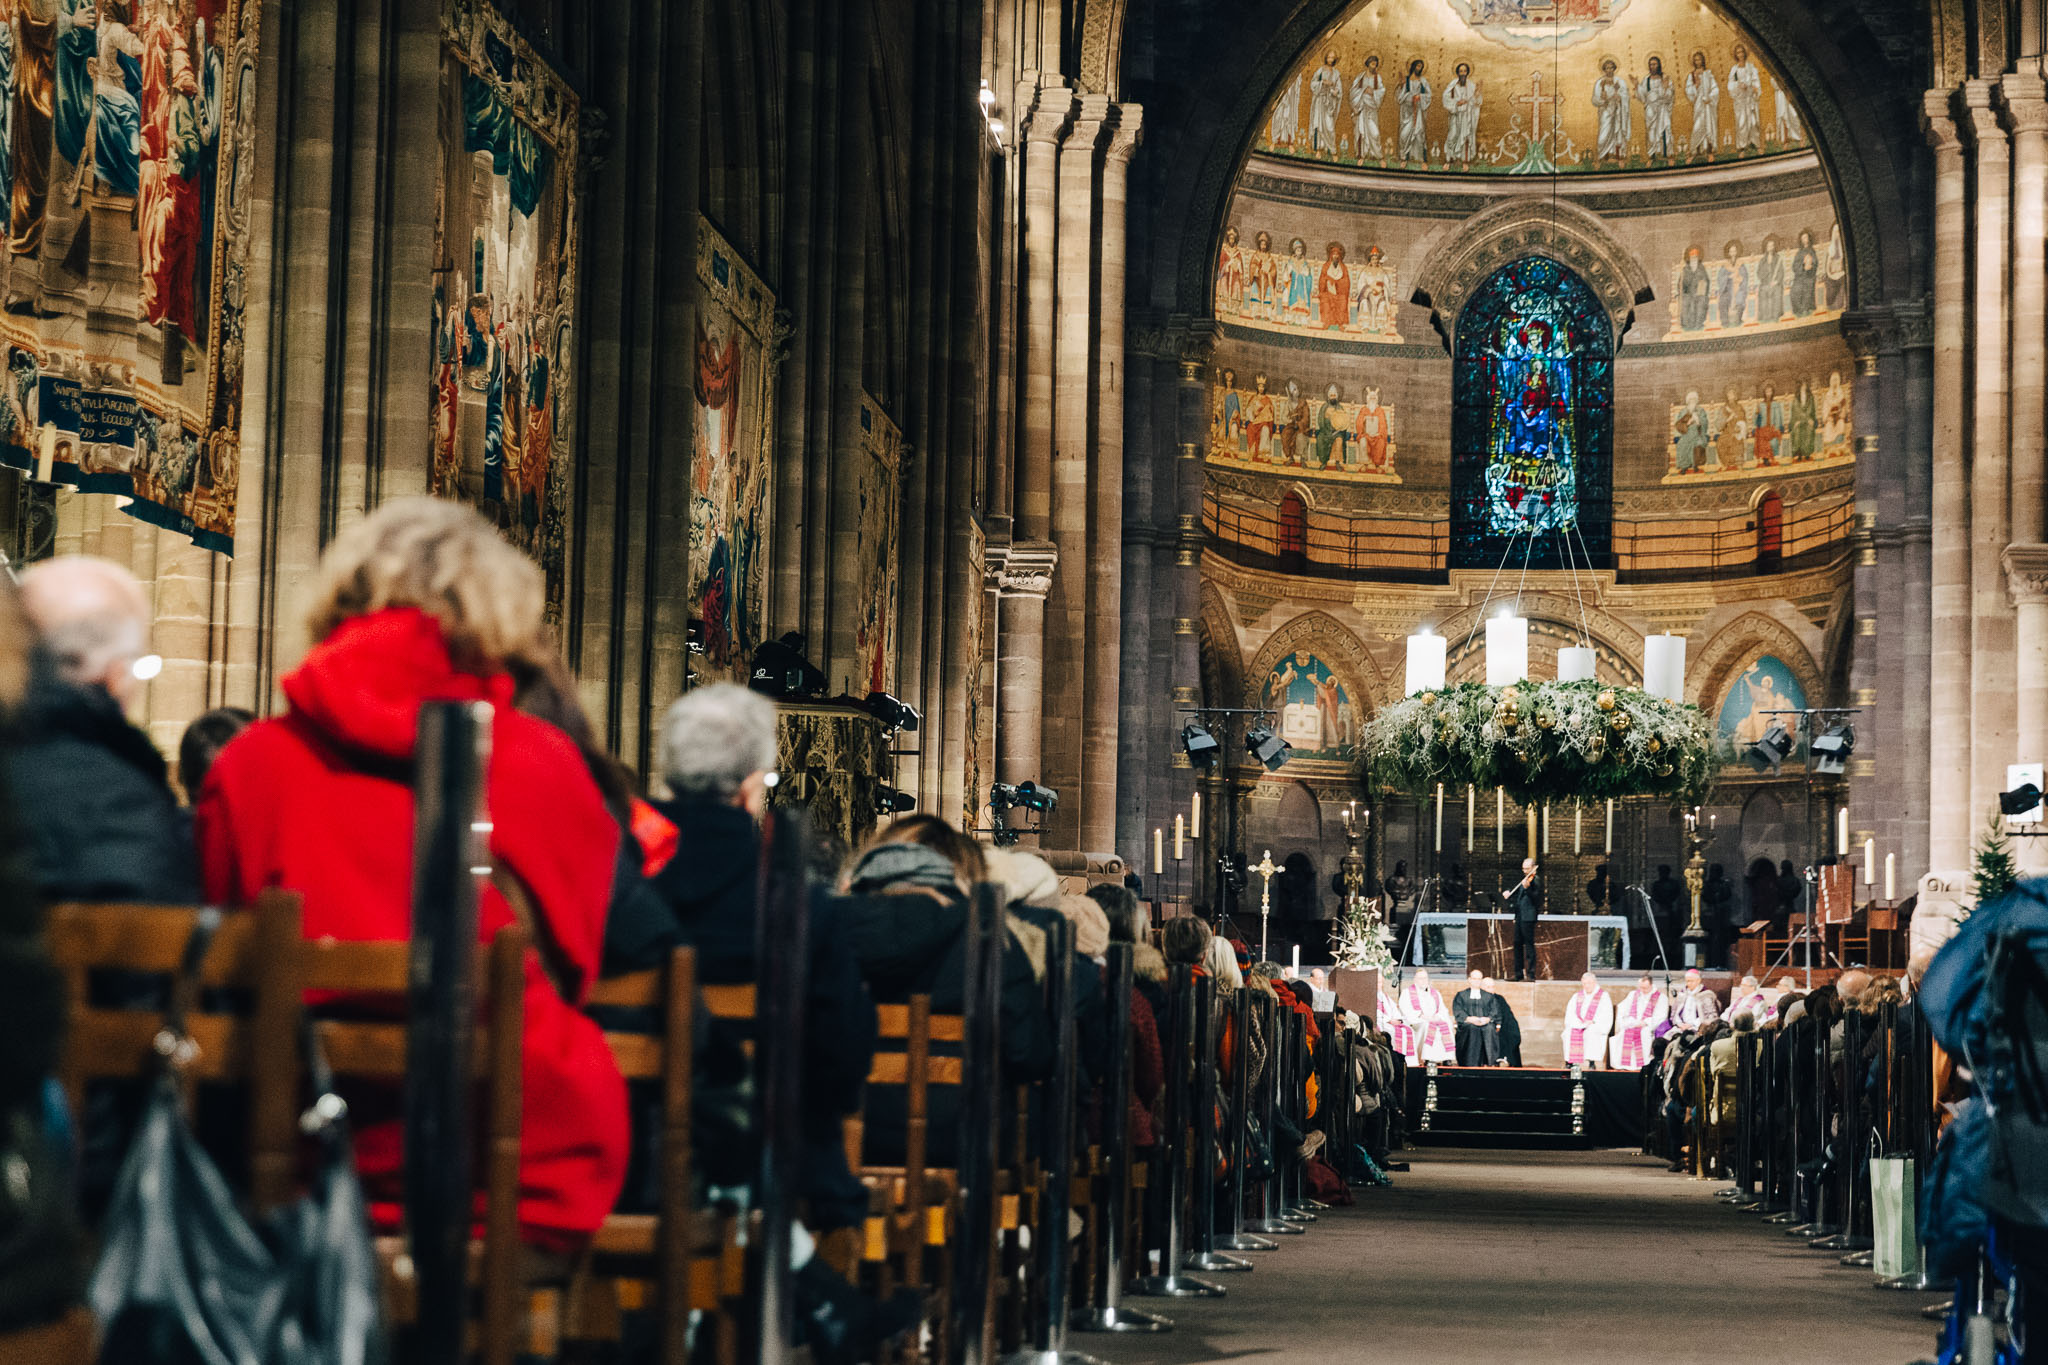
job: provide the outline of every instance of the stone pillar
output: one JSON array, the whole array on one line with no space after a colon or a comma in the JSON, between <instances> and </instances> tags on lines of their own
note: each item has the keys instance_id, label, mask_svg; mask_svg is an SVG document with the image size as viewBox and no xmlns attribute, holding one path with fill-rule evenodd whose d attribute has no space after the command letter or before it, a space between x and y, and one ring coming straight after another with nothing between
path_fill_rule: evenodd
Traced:
<instances>
[{"instance_id":1,"label":"stone pillar","mask_svg":"<svg viewBox=\"0 0 2048 1365\"><path fill-rule=\"evenodd\" d=\"M1883 485L1884 431L1880 353L1890 348L1891 319L1886 309L1853 312L1843 318L1842 332L1855 357L1853 404L1856 425L1855 530L1852 539L1852 594L1854 621L1849 664L1850 704L1860 709L1852 718L1860 742L1848 769L1848 795L1857 828L1891 843L1881 824L1896 802L1896 786L1889 789L1878 780L1881 761L1894 785L1898 771L1895 728L1890 722L1899 698L1880 696L1881 657L1896 646L1896 616L1887 615L1880 563L1880 492Z\"/></svg>"},{"instance_id":2,"label":"stone pillar","mask_svg":"<svg viewBox=\"0 0 2048 1365\"><path fill-rule=\"evenodd\" d=\"M1202 529L1201 505L1204 483L1203 450L1209 428L1209 357L1214 345L1215 323L1191 325L1180 350L1176 419L1179 441L1175 469L1172 589L1172 707L1200 704L1202 695L1199 643L1194 624L1200 614ZM1189 809L1195 788L1193 769L1175 743L1166 812ZM1229 830L1242 840L1243 822L1220 810L1205 819L1219 835L1199 851L1211 864L1219 854L1233 850L1224 843L1223 831ZM1216 787L1224 801L1236 800L1237 787L1229 779L1243 755L1230 749L1230 739L1241 736L1241 727L1230 727L1219 766L1226 779ZM1176 710L1154 722L1176 733L1185 719ZM1211 698L1209 703L1230 706L1242 704L1240 698ZM1203 886L1202 869L1197 867L1192 886Z\"/></svg>"},{"instance_id":3,"label":"stone pillar","mask_svg":"<svg viewBox=\"0 0 2048 1365\"><path fill-rule=\"evenodd\" d=\"M997 714L996 743L996 780L1011 784L1042 780L1042 733L1040 727L1044 686L1044 639L1045 603L1058 563L1058 549L1049 541L1016 542L990 551L998 600L997 634L994 644Z\"/></svg>"},{"instance_id":4,"label":"stone pillar","mask_svg":"<svg viewBox=\"0 0 2048 1365\"><path fill-rule=\"evenodd\" d=\"M1970 591L1969 470L1963 440L1963 426L1968 288L1966 264L1967 177L1957 123L1950 113L1950 91L1929 91L1923 102L1923 126L1933 151L1935 189L1933 287L1931 323L1930 574L1931 654L1943 660L1941 675L1931 678L1927 701L1932 733L1943 739L1929 750L1929 867L1950 880L1966 876L1970 863L1969 778L1972 752Z\"/></svg>"},{"instance_id":5,"label":"stone pillar","mask_svg":"<svg viewBox=\"0 0 2048 1365\"><path fill-rule=\"evenodd\" d=\"M1999 91L2011 137L2012 201L2010 445L2010 543L2001 558L2015 615L2015 741L2006 761L2048 761L2048 543L2048 524L2044 524L2044 479L2048 479L2048 422L2044 422L2044 386L2048 386L2048 253L2048 100L2048 87L2038 73L2004 75ZM2030 873L2048 870L2048 850L2036 839L2014 840L2019 866Z\"/></svg>"},{"instance_id":6,"label":"stone pillar","mask_svg":"<svg viewBox=\"0 0 2048 1365\"><path fill-rule=\"evenodd\" d=\"M1932 622L1929 509L1932 495L1930 408L1932 401L1931 314L1923 304L1896 306L1904 379L1898 403L1906 416L1901 425L1903 475L1896 490L1902 581L1899 703L1903 722L1904 823L1900 835L1900 871L1908 880L1928 864L1928 807L1932 738L1928 702L1934 674L1932 666Z\"/></svg>"},{"instance_id":7,"label":"stone pillar","mask_svg":"<svg viewBox=\"0 0 2048 1365\"><path fill-rule=\"evenodd\" d=\"M2048 544L2038 542L2008 545L2002 560L2017 621L2017 723L2013 762L2048 761ZM2038 872L2048 868L2048 849L2041 849L2039 839L2014 839L2015 854L2024 870Z\"/></svg>"},{"instance_id":8,"label":"stone pillar","mask_svg":"<svg viewBox=\"0 0 2048 1365\"><path fill-rule=\"evenodd\" d=\"M2002 556L2011 538L2008 493L2011 460L2008 441L2009 157L2005 133L1992 106L1993 82L1972 79L1964 84L1964 125L1975 154L1975 219L1970 288L1971 310L1970 544L1972 759L1965 817L1973 823L1983 818L2014 756L2015 621L2003 580Z\"/></svg>"}]
</instances>

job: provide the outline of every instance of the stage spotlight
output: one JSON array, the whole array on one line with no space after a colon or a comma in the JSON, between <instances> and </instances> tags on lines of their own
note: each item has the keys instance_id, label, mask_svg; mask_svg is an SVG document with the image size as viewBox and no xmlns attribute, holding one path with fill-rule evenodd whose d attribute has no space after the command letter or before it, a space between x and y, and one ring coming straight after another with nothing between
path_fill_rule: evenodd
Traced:
<instances>
[{"instance_id":1,"label":"stage spotlight","mask_svg":"<svg viewBox=\"0 0 2048 1365\"><path fill-rule=\"evenodd\" d=\"M990 806L999 811L1015 808L1024 808L1044 814L1049 813L1057 807L1059 800L1057 790L1028 781L1020 784L996 783L990 789Z\"/></svg>"},{"instance_id":2,"label":"stage spotlight","mask_svg":"<svg viewBox=\"0 0 2048 1365\"><path fill-rule=\"evenodd\" d=\"M1752 747L1750 756L1759 762L1767 764L1774 773L1779 770L1783 762L1792 750L1794 743L1790 730L1781 722L1773 719L1763 735Z\"/></svg>"},{"instance_id":3,"label":"stage spotlight","mask_svg":"<svg viewBox=\"0 0 2048 1365\"><path fill-rule=\"evenodd\" d=\"M2001 813L2009 817L2019 817L2038 810L2042 799L2042 792L2036 784L2028 782L2012 790L2003 792L1998 796Z\"/></svg>"},{"instance_id":4,"label":"stage spotlight","mask_svg":"<svg viewBox=\"0 0 2048 1365\"><path fill-rule=\"evenodd\" d=\"M1258 723L1248 730L1246 737L1246 751L1257 759L1270 771L1278 770L1286 761L1286 757L1291 747L1264 723Z\"/></svg>"},{"instance_id":5,"label":"stage spotlight","mask_svg":"<svg viewBox=\"0 0 2048 1365\"><path fill-rule=\"evenodd\" d=\"M875 691L870 693L863 704L866 710L880 720L886 731L893 735L897 732L914 732L918 730L921 717L915 708L885 692Z\"/></svg>"},{"instance_id":6,"label":"stage spotlight","mask_svg":"<svg viewBox=\"0 0 2048 1365\"><path fill-rule=\"evenodd\" d=\"M916 797L886 785L878 785L876 792L876 809L879 816L888 817L914 811L916 807Z\"/></svg>"},{"instance_id":7,"label":"stage spotlight","mask_svg":"<svg viewBox=\"0 0 2048 1365\"><path fill-rule=\"evenodd\" d=\"M768 696L784 698L816 698L826 687L826 675L806 659L804 654L805 640L802 634L793 631L784 634L779 640L764 643L756 649L750 674L749 687Z\"/></svg>"},{"instance_id":8,"label":"stage spotlight","mask_svg":"<svg viewBox=\"0 0 2048 1365\"><path fill-rule=\"evenodd\" d=\"M1220 746L1216 738L1200 723L1190 723L1182 730L1181 741L1191 764L1196 768L1204 770L1214 770L1220 758Z\"/></svg>"},{"instance_id":9,"label":"stage spotlight","mask_svg":"<svg viewBox=\"0 0 2048 1365\"><path fill-rule=\"evenodd\" d=\"M1831 726L1812 742L1813 770L1816 775L1840 775L1845 773L1849 759L1855 747L1856 739L1853 727L1845 722Z\"/></svg>"}]
</instances>

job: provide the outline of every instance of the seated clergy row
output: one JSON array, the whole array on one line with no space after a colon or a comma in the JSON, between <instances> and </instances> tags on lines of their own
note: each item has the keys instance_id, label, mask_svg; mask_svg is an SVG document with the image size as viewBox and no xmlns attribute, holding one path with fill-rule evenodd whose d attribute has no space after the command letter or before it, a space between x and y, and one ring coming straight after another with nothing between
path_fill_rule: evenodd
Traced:
<instances>
[{"instance_id":1,"label":"seated clergy row","mask_svg":"<svg viewBox=\"0 0 2048 1365\"><path fill-rule=\"evenodd\" d=\"M1582 976L1579 991L1568 1001L1560 1029L1561 1054L1566 1065L1638 1071L1649 1061L1653 1039L1669 1031L1693 1032L1713 1022L1722 1013L1718 997L1704 985L1699 970L1688 970L1683 989L1667 995L1646 972L1617 1005L1591 971ZM1512 1009L1491 978L1476 969L1469 974L1468 986L1447 1005L1425 969L1418 969L1394 995L1382 989L1379 999L1380 1017L1411 1064L1434 1062L1471 1066L1520 1065L1520 1027ZM1762 1018L1766 1000L1754 977L1746 977L1733 994L1738 1007L1754 1007Z\"/></svg>"}]
</instances>

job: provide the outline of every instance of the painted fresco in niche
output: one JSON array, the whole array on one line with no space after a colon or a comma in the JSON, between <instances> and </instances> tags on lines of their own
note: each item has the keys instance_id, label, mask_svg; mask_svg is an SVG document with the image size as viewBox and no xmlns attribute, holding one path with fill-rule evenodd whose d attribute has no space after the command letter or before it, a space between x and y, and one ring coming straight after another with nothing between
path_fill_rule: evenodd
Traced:
<instances>
[{"instance_id":1,"label":"painted fresco in niche","mask_svg":"<svg viewBox=\"0 0 2048 1365\"><path fill-rule=\"evenodd\" d=\"M1718 400L1692 389L1670 408L1671 437L1668 471L1661 481L1666 484L1769 476L1787 471L1853 464L1852 388L1837 371L1825 379L1727 386Z\"/></svg>"},{"instance_id":2,"label":"painted fresco in niche","mask_svg":"<svg viewBox=\"0 0 2048 1365\"><path fill-rule=\"evenodd\" d=\"M1401 483L1395 468L1394 408L1383 401L1380 387L1367 383L1360 392L1333 381L1315 389L1290 376L1275 380L1260 372L1243 381L1235 368L1221 368L1212 387L1212 428L1209 458L1212 463L1235 468L1279 470L1353 482Z\"/></svg>"},{"instance_id":3,"label":"painted fresco in niche","mask_svg":"<svg viewBox=\"0 0 2048 1365\"><path fill-rule=\"evenodd\" d=\"M1787 664L1776 655L1760 654L1737 674L1718 710L1717 734L1728 759L1743 759L1768 729L1773 719L1771 712L1804 710L1807 706L1805 690ZM1796 765L1804 762L1805 739L1796 717L1779 716L1795 739L1795 746L1787 761Z\"/></svg>"},{"instance_id":4,"label":"painted fresco in niche","mask_svg":"<svg viewBox=\"0 0 2048 1365\"><path fill-rule=\"evenodd\" d=\"M897 572L901 433L871 397L861 395L862 458L855 486L859 509L855 555L858 577L853 601L859 615L855 631L856 656L860 667L860 686L869 691L893 691L894 684L898 585Z\"/></svg>"},{"instance_id":5,"label":"painted fresco in niche","mask_svg":"<svg viewBox=\"0 0 2048 1365\"><path fill-rule=\"evenodd\" d=\"M473 0L453 0L443 10L440 173L437 189L435 315L430 417L430 492L475 506L545 569L550 617L559 621L565 601L569 507L577 237L578 98L493 9Z\"/></svg>"},{"instance_id":6,"label":"painted fresco in niche","mask_svg":"<svg viewBox=\"0 0 2048 1365\"><path fill-rule=\"evenodd\" d=\"M1667 296L1671 323L1665 339L1687 339L1717 334L1763 332L1835 320L1848 305L1848 275L1840 224L1830 224L1825 231L1802 228L1788 237L1773 233L1749 244L1738 238L1724 242L1714 257L1704 245L1691 245L1672 268Z\"/></svg>"},{"instance_id":7,"label":"painted fresco in niche","mask_svg":"<svg viewBox=\"0 0 2048 1365\"><path fill-rule=\"evenodd\" d=\"M0 462L88 491L116 494L128 515L186 536L203 548L231 554L236 528L250 201L254 189L257 45L261 6L251 0L42 0L0 5L0 356Z\"/></svg>"},{"instance_id":8,"label":"painted fresco in niche","mask_svg":"<svg viewBox=\"0 0 2048 1365\"><path fill-rule=\"evenodd\" d=\"M700 217L698 275L700 290L693 375L696 405L693 439L688 599L691 616L701 623L705 660L711 670L742 677L761 638L765 604L766 531L769 513L769 420L773 368L768 364L775 297L707 220Z\"/></svg>"},{"instance_id":9,"label":"painted fresco in niche","mask_svg":"<svg viewBox=\"0 0 2048 1365\"><path fill-rule=\"evenodd\" d=\"M1396 270L1376 244L1355 255L1343 243L1332 241L1313 249L1305 238L1264 230L1253 231L1248 243L1237 225L1227 225L1214 279L1218 319L1259 329L1305 335L1339 334L1347 339L1392 343L1401 341L1397 328L1398 283Z\"/></svg>"},{"instance_id":10,"label":"painted fresco in niche","mask_svg":"<svg viewBox=\"0 0 2048 1365\"><path fill-rule=\"evenodd\" d=\"M1527 174L1625 172L1753 159L1806 150L1804 124L1781 76L1764 63L1738 27L1698 0L1377 0L1356 12L1284 79L1255 145L1268 154L1334 164L1467 174Z\"/></svg>"},{"instance_id":11,"label":"painted fresco in niche","mask_svg":"<svg viewBox=\"0 0 2048 1365\"><path fill-rule=\"evenodd\" d=\"M1298 650L1278 661L1265 681L1260 703L1277 713L1280 735L1292 747L1292 759L1346 761L1354 758L1362 721L1349 692L1326 663L1310 650Z\"/></svg>"}]
</instances>

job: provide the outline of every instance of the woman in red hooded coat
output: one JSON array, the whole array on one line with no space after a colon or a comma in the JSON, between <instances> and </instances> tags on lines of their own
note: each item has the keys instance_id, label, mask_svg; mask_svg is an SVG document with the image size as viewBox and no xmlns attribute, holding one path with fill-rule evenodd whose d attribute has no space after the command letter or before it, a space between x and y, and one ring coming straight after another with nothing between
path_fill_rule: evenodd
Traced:
<instances>
[{"instance_id":1,"label":"woman in red hooded coat","mask_svg":"<svg viewBox=\"0 0 2048 1365\"><path fill-rule=\"evenodd\" d=\"M195 817L205 894L220 904L248 904L269 886L301 893L304 934L357 942L409 938L414 810L410 784L418 708L431 699L493 702L488 790L492 863L524 887L545 931L551 973L530 960L526 981L520 1219L525 1240L550 1251L574 1251L611 1211L625 1174L629 1140L625 1087L601 1033L579 1008L597 971L620 834L575 746L557 729L514 710L504 660L530 648L540 634L543 592L538 570L474 513L447 500L412 498L393 501L337 538L322 563L309 622L315 646L283 683L288 713L253 725L224 750L205 781ZM396 1095L356 1097L358 1161L379 1221L394 1216L402 1160ZM516 917L494 886L481 896L480 933L487 940Z\"/></svg>"}]
</instances>

